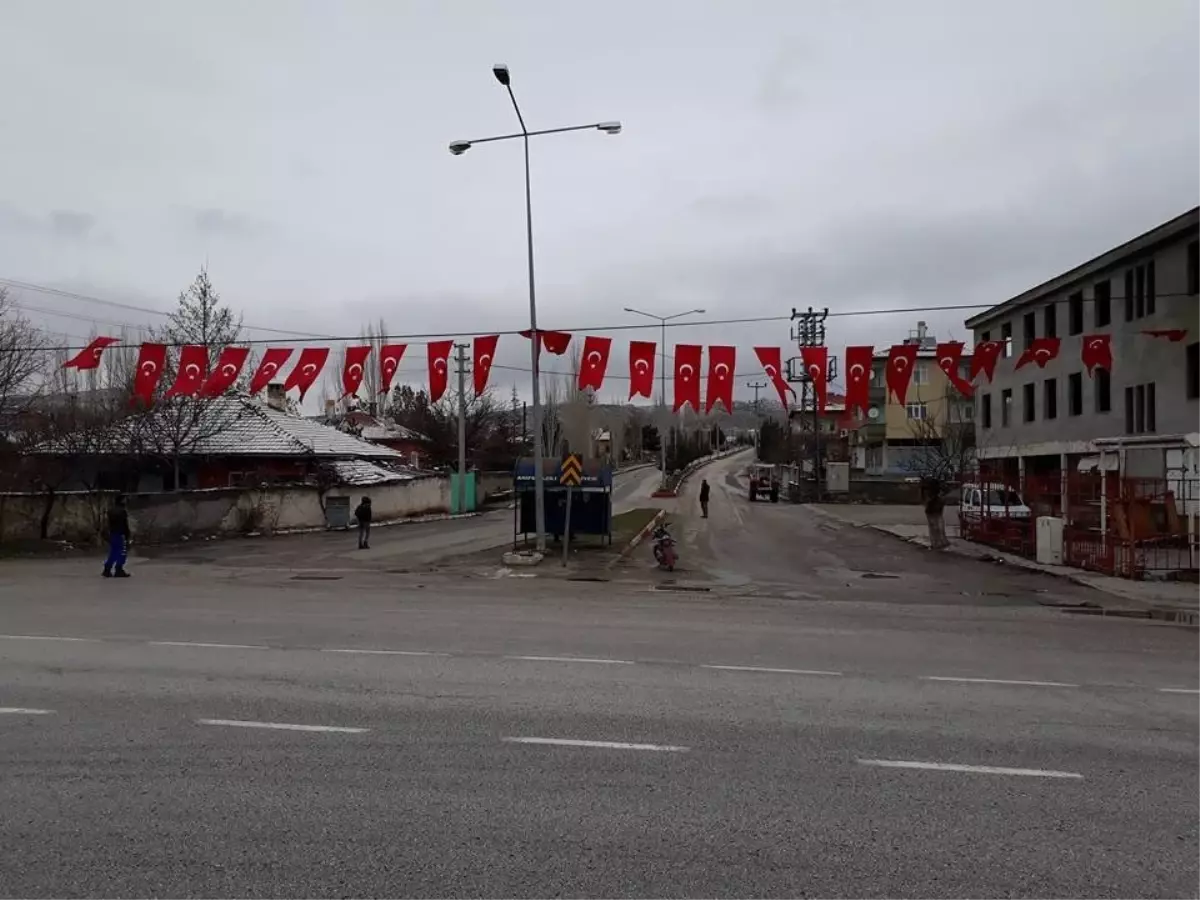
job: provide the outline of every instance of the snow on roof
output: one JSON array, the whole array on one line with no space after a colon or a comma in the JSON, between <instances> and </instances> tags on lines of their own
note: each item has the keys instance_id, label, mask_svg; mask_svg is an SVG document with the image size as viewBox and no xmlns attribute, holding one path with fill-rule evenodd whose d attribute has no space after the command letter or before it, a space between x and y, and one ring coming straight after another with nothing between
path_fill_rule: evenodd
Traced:
<instances>
[{"instance_id":1,"label":"snow on roof","mask_svg":"<svg viewBox=\"0 0 1200 900\"><path fill-rule=\"evenodd\" d=\"M328 464L340 485L360 486L414 480L417 476L410 471L397 471L363 460L335 460Z\"/></svg>"}]
</instances>

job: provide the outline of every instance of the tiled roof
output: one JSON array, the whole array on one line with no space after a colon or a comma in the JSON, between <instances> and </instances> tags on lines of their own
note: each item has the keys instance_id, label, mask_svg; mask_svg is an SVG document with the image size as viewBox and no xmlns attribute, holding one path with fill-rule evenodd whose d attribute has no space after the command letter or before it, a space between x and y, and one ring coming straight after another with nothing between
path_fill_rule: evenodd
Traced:
<instances>
[{"instance_id":1,"label":"tiled roof","mask_svg":"<svg viewBox=\"0 0 1200 900\"><path fill-rule=\"evenodd\" d=\"M397 471L363 460L337 460L328 464L335 475L338 483L343 485L360 486L413 480L417 476L410 471Z\"/></svg>"}]
</instances>

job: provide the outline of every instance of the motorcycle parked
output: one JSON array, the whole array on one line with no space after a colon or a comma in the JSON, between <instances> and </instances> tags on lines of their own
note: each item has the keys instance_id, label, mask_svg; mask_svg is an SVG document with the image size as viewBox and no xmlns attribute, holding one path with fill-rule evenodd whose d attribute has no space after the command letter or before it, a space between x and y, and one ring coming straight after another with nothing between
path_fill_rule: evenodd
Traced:
<instances>
[{"instance_id":1,"label":"motorcycle parked","mask_svg":"<svg viewBox=\"0 0 1200 900\"><path fill-rule=\"evenodd\" d=\"M675 540L670 534L666 523L662 523L656 527L653 533L653 554L658 566L672 572L678 559Z\"/></svg>"}]
</instances>

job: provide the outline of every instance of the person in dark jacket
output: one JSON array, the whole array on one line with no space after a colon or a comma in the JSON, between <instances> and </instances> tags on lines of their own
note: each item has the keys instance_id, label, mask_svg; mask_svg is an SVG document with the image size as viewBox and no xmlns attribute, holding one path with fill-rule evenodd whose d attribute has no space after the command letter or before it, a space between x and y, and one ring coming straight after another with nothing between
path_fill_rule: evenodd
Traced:
<instances>
[{"instance_id":1,"label":"person in dark jacket","mask_svg":"<svg viewBox=\"0 0 1200 900\"><path fill-rule=\"evenodd\" d=\"M369 537L372 515L371 498L364 496L353 514L358 522L358 549L369 549Z\"/></svg>"},{"instance_id":2,"label":"person in dark jacket","mask_svg":"<svg viewBox=\"0 0 1200 900\"><path fill-rule=\"evenodd\" d=\"M102 575L106 577L129 577L129 573L124 569L131 534L125 495L117 495L108 513L109 553L104 564Z\"/></svg>"},{"instance_id":3,"label":"person in dark jacket","mask_svg":"<svg viewBox=\"0 0 1200 900\"><path fill-rule=\"evenodd\" d=\"M710 494L710 487L706 479L702 480L699 495L699 500L702 512L702 518L708 518L708 509Z\"/></svg>"}]
</instances>

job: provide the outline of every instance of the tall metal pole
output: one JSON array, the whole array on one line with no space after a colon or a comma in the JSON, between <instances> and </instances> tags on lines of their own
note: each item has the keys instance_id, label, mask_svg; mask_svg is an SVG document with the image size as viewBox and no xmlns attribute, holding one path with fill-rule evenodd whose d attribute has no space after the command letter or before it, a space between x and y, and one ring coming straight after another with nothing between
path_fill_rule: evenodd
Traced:
<instances>
[{"instance_id":1,"label":"tall metal pole","mask_svg":"<svg viewBox=\"0 0 1200 900\"><path fill-rule=\"evenodd\" d=\"M466 415L465 378L467 370L466 355L468 344L455 344L458 381L458 490L459 494L458 505L458 512L467 512L466 463L466 428L465 423Z\"/></svg>"},{"instance_id":2,"label":"tall metal pole","mask_svg":"<svg viewBox=\"0 0 1200 900\"><path fill-rule=\"evenodd\" d=\"M754 381L752 382L747 382L746 386L754 390L754 398L753 407L755 418L754 445L755 453L755 458L758 459L759 439L759 432L761 428L761 418L759 414L759 391L768 386L767 383Z\"/></svg>"},{"instance_id":3,"label":"tall metal pole","mask_svg":"<svg viewBox=\"0 0 1200 900\"><path fill-rule=\"evenodd\" d=\"M536 292L535 281L529 146L529 137L518 108L517 113L523 131L527 233L528 281L529 295L532 386L532 405L534 440L535 511L536 548L540 553L546 550L545 524L545 495L543 477L544 440L540 394L540 376L539 365L541 340L537 327ZM515 96L512 103L516 109ZM509 86L510 97L512 92Z\"/></svg>"},{"instance_id":4,"label":"tall metal pole","mask_svg":"<svg viewBox=\"0 0 1200 900\"><path fill-rule=\"evenodd\" d=\"M667 435L671 433L670 420L667 415L666 394L666 371L667 365L666 342L666 318L660 318L661 329L660 352L661 361L660 370L660 404L662 408L661 421L665 424L664 434L660 434L661 480L661 485L665 486L667 477Z\"/></svg>"}]
</instances>

